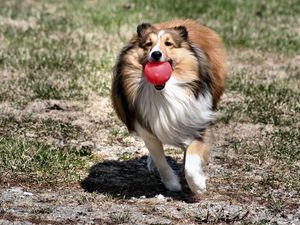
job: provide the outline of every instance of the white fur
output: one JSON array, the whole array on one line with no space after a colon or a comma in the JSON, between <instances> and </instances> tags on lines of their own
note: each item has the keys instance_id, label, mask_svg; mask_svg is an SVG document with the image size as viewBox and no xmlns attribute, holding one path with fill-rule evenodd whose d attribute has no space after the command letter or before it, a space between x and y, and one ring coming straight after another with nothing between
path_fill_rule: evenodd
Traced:
<instances>
[{"instance_id":1,"label":"white fur","mask_svg":"<svg viewBox=\"0 0 300 225\"><path fill-rule=\"evenodd\" d=\"M158 38L157 42L150 52L148 56L148 60L151 61L151 56L154 51L158 51L162 53L162 57L161 57L160 61L164 62L166 60L164 54L160 48L160 40L161 36L166 32L164 30L160 30L162 31L159 31L157 35L158 35L157 39Z\"/></svg>"},{"instance_id":2,"label":"white fur","mask_svg":"<svg viewBox=\"0 0 300 225\"><path fill-rule=\"evenodd\" d=\"M154 86L145 81L142 86L137 99L139 103L138 110L142 117L150 127L152 131L163 144L169 144L181 147L188 147L195 138L199 137L199 129L206 128L213 119L212 102L212 97L210 93L206 93L203 97L201 94L197 98L185 88L182 87L181 83L171 76L170 80L166 84L164 89L158 92L154 87Z\"/></svg>"},{"instance_id":3,"label":"white fur","mask_svg":"<svg viewBox=\"0 0 300 225\"><path fill-rule=\"evenodd\" d=\"M154 163L160 175L162 181L167 188L172 191L180 191L181 187L178 176L174 172L168 164L165 157L162 144L169 144L183 148L189 146L195 139L199 138L199 130L207 127L209 123L213 120L214 114L212 110L212 97L210 93L201 94L196 98L192 92L188 88L184 87L184 84L171 76L170 80L165 84L165 88L160 91L155 90L154 85L148 83L145 79L141 80L141 85L136 99L138 111L147 126L149 126L153 135L145 129L138 123L136 123L136 130L140 137L144 140L145 144L149 150L151 156L148 160L148 170L154 170ZM202 159L197 155L191 155L187 154L185 165L185 173L187 181L192 191L197 194L204 192L206 188L206 178L202 169Z\"/></svg>"},{"instance_id":4,"label":"white fur","mask_svg":"<svg viewBox=\"0 0 300 225\"><path fill-rule=\"evenodd\" d=\"M204 174L202 167L203 161L199 155L195 154L187 154L186 156L185 169L185 177L189 186L194 193L199 195L205 191L206 191L206 181L207 177Z\"/></svg>"},{"instance_id":5,"label":"white fur","mask_svg":"<svg viewBox=\"0 0 300 225\"><path fill-rule=\"evenodd\" d=\"M150 170L155 168L149 166L154 164L150 162L153 160L154 163L160 175L161 179L164 184L166 188L172 191L180 191L181 187L178 176L175 173L172 169L168 164L165 156L162 144L159 140L148 132L137 123L135 125L136 131L140 137L144 140L145 144L148 149L150 153L151 157L151 158L147 160L152 160L147 162L149 171Z\"/></svg>"}]
</instances>

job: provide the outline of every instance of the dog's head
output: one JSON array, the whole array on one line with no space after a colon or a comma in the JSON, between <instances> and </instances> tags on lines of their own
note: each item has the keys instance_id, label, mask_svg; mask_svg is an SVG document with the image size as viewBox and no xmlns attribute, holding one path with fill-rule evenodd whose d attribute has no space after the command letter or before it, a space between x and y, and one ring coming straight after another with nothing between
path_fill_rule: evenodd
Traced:
<instances>
[{"instance_id":1,"label":"dog's head","mask_svg":"<svg viewBox=\"0 0 300 225\"><path fill-rule=\"evenodd\" d=\"M175 27L171 29L166 29L160 30L148 23L143 23L137 26L137 32L139 46L144 50L144 62L151 61L160 61L164 62L166 61L170 62L173 67L174 61L176 55L180 54L179 49L185 47L187 43L188 35L187 29L183 26Z\"/></svg>"}]
</instances>

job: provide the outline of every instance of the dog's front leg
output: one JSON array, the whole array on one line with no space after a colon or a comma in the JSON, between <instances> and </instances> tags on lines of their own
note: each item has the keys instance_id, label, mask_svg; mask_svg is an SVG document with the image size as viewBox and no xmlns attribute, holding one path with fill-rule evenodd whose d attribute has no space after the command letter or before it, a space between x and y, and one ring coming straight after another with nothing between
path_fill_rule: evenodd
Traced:
<instances>
[{"instance_id":1,"label":"dog's front leg","mask_svg":"<svg viewBox=\"0 0 300 225\"><path fill-rule=\"evenodd\" d=\"M186 151L185 162L185 177L190 188L194 193L198 195L206 191L206 181L207 177L204 174L203 167L205 163L207 160L207 148L206 144L202 141L196 140L194 140L188 147Z\"/></svg>"},{"instance_id":2,"label":"dog's front leg","mask_svg":"<svg viewBox=\"0 0 300 225\"><path fill-rule=\"evenodd\" d=\"M162 143L154 136L144 129L138 124L136 126L136 130L139 136L144 140L145 144L148 149L150 153L150 156L154 163L160 175L161 179L165 186L165 187L171 191L180 191L181 187L178 176L177 176L173 170L169 165L167 162L164 152Z\"/></svg>"}]
</instances>

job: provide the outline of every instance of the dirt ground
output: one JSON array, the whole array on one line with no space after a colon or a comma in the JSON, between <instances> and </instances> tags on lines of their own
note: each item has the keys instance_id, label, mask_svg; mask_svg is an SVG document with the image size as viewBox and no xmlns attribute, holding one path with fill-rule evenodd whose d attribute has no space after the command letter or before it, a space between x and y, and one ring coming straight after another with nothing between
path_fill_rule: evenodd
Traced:
<instances>
[{"instance_id":1,"label":"dirt ground","mask_svg":"<svg viewBox=\"0 0 300 225\"><path fill-rule=\"evenodd\" d=\"M76 140L76 145L90 146L95 150L95 154L102 159L98 163L91 165L89 173L83 175L80 183L66 186L50 188L38 187L28 185L16 186L12 183L1 188L0 224L203 224L207 223L218 224L228 223L245 224L300 224L300 216L299 197L296 191L288 192L280 189L267 191L260 189L265 176L264 164L258 163L254 172L241 171L237 168L242 162L231 146L239 140L257 140L262 132L273 128L268 126L250 124L232 123L228 125L218 124L211 129L211 152L210 161L206 169L209 178L208 183L208 192L199 197L195 197L188 188L182 175L183 192L177 193L172 193L166 190L160 181L157 172L153 174L149 173L146 168L147 151L140 139L132 135L120 138L116 137L112 138L107 126L120 126L113 112L108 98L90 100L89 105L83 106L78 102L58 101L42 101L32 102L23 110L19 110L7 104L2 104L0 108L8 113L20 116L26 114L41 118L49 117L71 122L81 127L86 135L82 140ZM183 156L180 150L169 147L167 151L169 164L181 175ZM49 144L53 145L58 144L56 140L48 139ZM224 94L224 102L229 101L230 96ZM255 188L245 188L245 183Z\"/></svg>"}]
</instances>

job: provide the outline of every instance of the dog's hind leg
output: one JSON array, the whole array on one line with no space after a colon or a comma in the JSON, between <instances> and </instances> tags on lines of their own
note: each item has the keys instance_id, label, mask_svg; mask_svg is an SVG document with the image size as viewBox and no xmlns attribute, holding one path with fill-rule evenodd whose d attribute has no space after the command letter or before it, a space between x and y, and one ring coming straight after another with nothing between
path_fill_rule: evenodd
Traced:
<instances>
[{"instance_id":1,"label":"dog's hind leg","mask_svg":"<svg viewBox=\"0 0 300 225\"><path fill-rule=\"evenodd\" d=\"M194 140L188 147L186 151L185 166L185 177L190 188L195 194L200 194L206 191L206 181L207 177L204 174L203 167L207 160L207 147L205 143L201 140Z\"/></svg>"},{"instance_id":2,"label":"dog's hind leg","mask_svg":"<svg viewBox=\"0 0 300 225\"><path fill-rule=\"evenodd\" d=\"M162 143L154 136L144 129L138 124L136 126L136 130L139 136L144 140L145 144L148 149L150 153L151 158L153 161L160 175L161 179L165 186L165 187L171 191L180 191L181 187L178 176L175 173L168 163L165 156Z\"/></svg>"}]
</instances>

